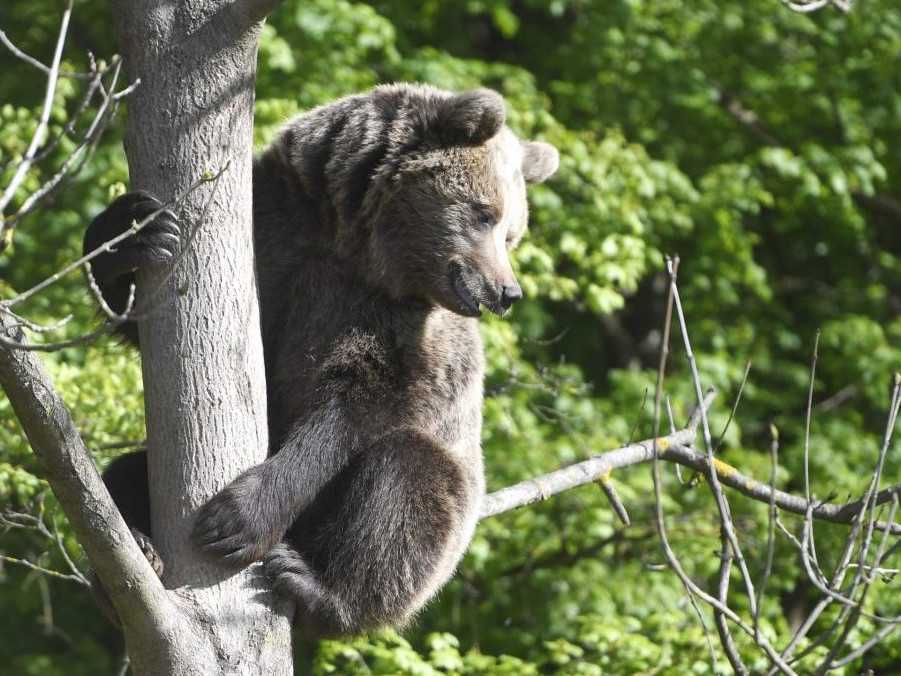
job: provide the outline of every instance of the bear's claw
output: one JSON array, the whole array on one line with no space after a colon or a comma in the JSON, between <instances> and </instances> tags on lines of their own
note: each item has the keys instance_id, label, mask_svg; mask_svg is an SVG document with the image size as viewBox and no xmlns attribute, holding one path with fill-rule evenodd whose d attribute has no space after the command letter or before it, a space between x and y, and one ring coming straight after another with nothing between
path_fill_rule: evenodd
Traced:
<instances>
[{"instance_id":1,"label":"bear's claw","mask_svg":"<svg viewBox=\"0 0 901 676\"><path fill-rule=\"evenodd\" d=\"M242 479L238 479L215 496L199 510L192 532L192 538L196 545L210 555L220 558L231 564L244 565L260 560L278 540L275 536L269 537L263 519L255 516L254 494Z\"/></svg>"},{"instance_id":2,"label":"bear's claw","mask_svg":"<svg viewBox=\"0 0 901 676\"><path fill-rule=\"evenodd\" d=\"M136 542L147 560L158 577L162 578L164 570L164 564L162 559L149 537L136 528L132 528L131 532Z\"/></svg>"}]
</instances>

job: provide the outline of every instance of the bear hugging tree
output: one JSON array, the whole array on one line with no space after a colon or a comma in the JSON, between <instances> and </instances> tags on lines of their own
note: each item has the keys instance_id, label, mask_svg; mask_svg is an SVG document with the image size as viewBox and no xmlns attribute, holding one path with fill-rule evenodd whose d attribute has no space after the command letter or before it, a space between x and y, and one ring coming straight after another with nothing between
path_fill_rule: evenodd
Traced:
<instances>
[{"instance_id":1,"label":"bear hugging tree","mask_svg":"<svg viewBox=\"0 0 901 676\"><path fill-rule=\"evenodd\" d=\"M477 321L482 305L501 316L522 294L507 257L527 228L526 183L542 182L558 168L558 152L546 143L520 141L505 124L504 99L489 89L456 94L420 85L388 85L320 107L291 121L253 165L254 240L266 369L270 458L237 478L200 510L193 531L195 544L236 568L261 559L277 591L296 598L298 618L308 636L346 634L407 622L452 574L472 536L485 487L480 442L484 357ZM174 213L163 211L134 237L94 260L94 275L110 308L124 310L137 268L168 263L179 247L179 230ZM149 559L162 569L151 543L146 457L138 452L119 458L105 471L104 482ZM91 251L162 207L160 202L148 193L127 193L96 218L85 233L84 249ZM125 323L121 332L136 345L137 327Z\"/></svg>"}]
</instances>

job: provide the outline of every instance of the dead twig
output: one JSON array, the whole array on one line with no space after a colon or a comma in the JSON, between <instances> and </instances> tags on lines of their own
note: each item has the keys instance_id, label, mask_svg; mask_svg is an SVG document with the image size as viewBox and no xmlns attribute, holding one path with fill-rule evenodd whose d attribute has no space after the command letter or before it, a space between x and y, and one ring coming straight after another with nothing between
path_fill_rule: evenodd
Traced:
<instances>
[{"instance_id":1,"label":"dead twig","mask_svg":"<svg viewBox=\"0 0 901 676\"><path fill-rule=\"evenodd\" d=\"M62 19L56 46L48 75L48 79L41 113L30 143L22 160L6 188L0 197L0 217L4 214L8 206L25 177L33 162L39 146L43 141L46 134L55 93L59 77L59 68L72 11L73 0L68 0ZM0 221L0 251L8 240L8 235L4 235L5 219Z\"/></svg>"}]
</instances>

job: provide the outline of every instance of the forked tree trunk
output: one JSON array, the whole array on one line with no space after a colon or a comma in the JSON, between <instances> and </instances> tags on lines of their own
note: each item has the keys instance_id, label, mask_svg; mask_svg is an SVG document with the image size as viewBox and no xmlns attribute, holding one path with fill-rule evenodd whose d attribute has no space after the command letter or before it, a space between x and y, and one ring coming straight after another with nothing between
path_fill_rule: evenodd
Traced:
<instances>
[{"instance_id":1,"label":"forked tree trunk","mask_svg":"<svg viewBox=\"0 0 901 676\"><path fill-rule=\"evenodd\" d=\"M140 324L148 436L153 538L167 567L163 582L177 602L168 634L148 641L146 632L125 632L133 667L137 674L289 674L292 670L288 608L279 608L257 566L237 572L201 557L188 539L195 512L202 504L243 470L265 459L267 448L265 380L253 267L251 192L253 103L259 18L267 8L238 0L116 0L114 11L120 46L130 80L140 78L141 84L129 100L125 143L132 189L147 189L164 202L181 193L205 173L229 167L219 180L192 192L178 208L184 245L193 229L199 228L186 255L168 280L166 271L142 274L138 281L139 296L164 284L151 304L151 316Z\"/></svg>"}]
</instances>

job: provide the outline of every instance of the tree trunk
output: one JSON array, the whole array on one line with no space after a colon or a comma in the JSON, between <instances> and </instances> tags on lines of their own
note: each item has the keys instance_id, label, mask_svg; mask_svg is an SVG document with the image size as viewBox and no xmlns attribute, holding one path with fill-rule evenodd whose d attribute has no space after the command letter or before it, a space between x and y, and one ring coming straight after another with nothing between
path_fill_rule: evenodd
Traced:
<instances>
[{"instance_id":1,"label":"tree trunk","mask_svg":"<svg viewBox=\"0 0 901 676\"><path fill-rule=\"evenodd\" d=\"M279 607L257 565L239 572L202 558L188 538L196 510L243 470L264 460L267 452L265 376L253 266L251 188L254 84L260 8L222 0L186 0L164 4L152 0L119 0L113 4L121 47L130 79L142 82L129 101L125 143L132 189L146 189L165 202L184 191L206 172L229 168L218 180L194 191L176 209L182 229L182 246L196 230L187 253L175 270L141 274L137 293L152 301L137 311L151 313L140 325L148 437L153 539L165 563L164 585L174 591L177 612L168 635L149 640L144 632L125 634L133 667L138 674L291 674L292 668L288 607ZM162 283L161 292L147 298Z\"/></svg>"}]
</instances>

